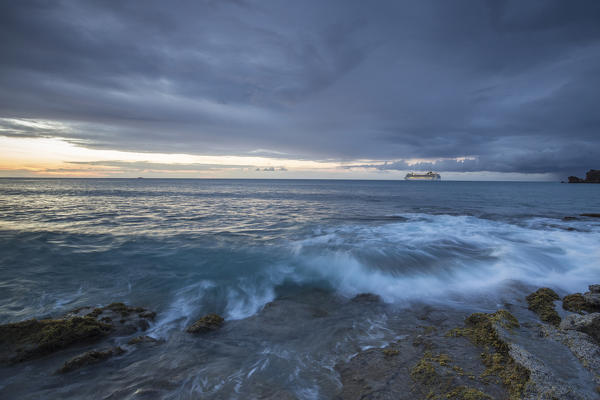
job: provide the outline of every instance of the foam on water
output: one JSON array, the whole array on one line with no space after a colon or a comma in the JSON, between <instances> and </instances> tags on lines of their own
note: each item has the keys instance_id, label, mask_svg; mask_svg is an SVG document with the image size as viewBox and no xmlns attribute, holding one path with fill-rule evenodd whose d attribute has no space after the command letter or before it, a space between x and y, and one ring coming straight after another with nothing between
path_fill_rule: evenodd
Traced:
<instances>
[{"instance_id":1,"label":"foam on water","mask_svg":"<svg viewBox=\"0 0 600 400\"><path fill-rule=\"evenodd\" d=\"M443 300L445 295L476 293L510 281L518 281L535 286L547 285L571 292L581 290L600 275L600 231L580 232L557 229L536 229L525 226L467 216L433 215L405 215L407 222L375 226L348 225L324 230L324 234L294 243L293 252L299 275L306 279L317 276L325 280L344 296L351 296L365 292L378 294L387 302L433 298Z\"/></svg>"},{"instance_id":2,"label":"foam on water","mask_svg":"<svg viewBox=\"0 0 600 400\"><path fill-rule=\"evenodd\" d=\"M523 221L520 225L468 216L404 214L405 222L377 225L343 225L335 227L319 227L305 238L282 245L278 250L284 254L276 263L254 272L249 276L240 276L218 283L194 283L177 292L167 314L157 325L164 329L171 324L172 329L188 322L191 315L198 315L199 310L211 312L202 301L208 291L219 289L213 296L221 296L222 311L227 319L242 319L251 316L276 297L276 289L285 283L329 288L348 298L361 293L375 293L387 302L404 305L412 301L464 303L470 296L494 293L494 288L516 281L533 286L550 286L566 292L581 291L600 275L600 230L582 231L569 231L563 228L539 229L539 221Z\"/></svg>"}]
</instances>

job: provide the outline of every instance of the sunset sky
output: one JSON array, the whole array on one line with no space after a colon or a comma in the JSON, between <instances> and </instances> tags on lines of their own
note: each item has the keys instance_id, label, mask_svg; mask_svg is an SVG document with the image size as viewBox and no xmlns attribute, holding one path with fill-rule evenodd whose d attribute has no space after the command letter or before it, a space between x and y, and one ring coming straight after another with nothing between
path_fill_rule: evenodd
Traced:
<instances>
[{"instance_id":1,"label":"sunset sky","mask_svg":"<svg viewBox=\"0 0 600 400\"><path fill-rule=\"evenodd\" d=\"M360 1L183 1L164 8L164 2L40 1L1 2L0 10L0 177L160 177L401 179L409 171L438 170L444 179L491 180L558 180L599 167L600 105L600 2L510 1L385 1L372 3Z\"/></svg>"}]
</instances>

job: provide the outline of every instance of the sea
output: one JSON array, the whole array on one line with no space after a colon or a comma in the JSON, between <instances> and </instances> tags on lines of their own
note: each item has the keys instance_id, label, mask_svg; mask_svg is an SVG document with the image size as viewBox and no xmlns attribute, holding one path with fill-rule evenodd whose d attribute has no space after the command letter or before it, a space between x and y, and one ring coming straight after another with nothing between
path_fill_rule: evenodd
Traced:
<instances>
[{"instance_id":1,"label":"sea","mask_svg":"<svg viewBox=\"0 0 600 400\"><path fill-rule=\"evenodd\" d=\"M478 311L489 312L508 305L521 305L521 316L529 319L523 297L540 286L550 287L562 294L585 291L590 283L600 283L600 218L580 216L586 213L600 213L600 185L577 185L548 182L517 182L292 180L124 179L6 179L0 179L0 323L60 316L77 307L121 302L157 311L156 319L144 333L161 341L159 345L127 349L127 338L113 339L129 351L112 360L65 375L53 373L70 353L0 368L0 397L26 399L170 399L335 398L341 385L336 367L358 352L402 339L402 330L418 324L423 310L434 310L452 316ZM226 318L222 329L213 333L192 336L184 329L207 313L216 313Z\"/></svg>"}]
</instances>

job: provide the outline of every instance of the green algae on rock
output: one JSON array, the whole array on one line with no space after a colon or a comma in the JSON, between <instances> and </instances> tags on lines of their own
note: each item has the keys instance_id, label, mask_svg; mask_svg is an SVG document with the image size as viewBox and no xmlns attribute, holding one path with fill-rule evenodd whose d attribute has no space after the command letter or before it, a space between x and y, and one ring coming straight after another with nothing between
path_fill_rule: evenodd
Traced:
<instances>
[{"instance_id":1,"label":"green algae on rock","mask_svg":"<svg viewBox=\"0 0 600 400\"><path fill-rule=\"evenodd\" d=\"M383 352L384 355L389 356L397 356L400 354L399 350L395 349L384 349Z\"/></svg>"},{"instance_id":2,"label":"green algae on rock","mask_svg":"<svg viewBox=\"0 0 600 400\"><path fill-rule=\"evenodd\" d=\"M476 389L465 386L460 386L446 393L445 396L446 399L469 400L493 400L492 397Z\"/></svg>"},{"instance_id":3,"label":"green algae on rock","mask_svg":"<svg viewBox=\"0 0 600 400\"><path fill-rule=\"evenodd\" d=\"M491 396L475 388L468 387L464 385L456 386L455 377L448 371L437 371L436 366L449 368L451 360L447 354L440 354L435 356L429 351L424 353L423 357L413 367L410 371L410 375L413 380L426 388L427 393L423 393L427 399L435 400L442 399L481 400L493 399ZM459 367L457 368L451 368L452 371L459 372L458 376L464 376L464 371Z\"/></svg>"},{"instance_id":4,"label":"green algae on rock","mask_svg":"<svg viewBox=\"0 0 600 400\"><path fill-rule=\"evenodd\" d=\"M518 320L506 310L500 310L492 314L478 313L470 315L465 321L465 327L453 329L449 332L449 336L463 336L468 338L475 344L484 347L486 351L481 354L481 359L486 368L481 378L495 376L499 377L504 386L508 389L511 400L515 400L520 399L522 394L529 379L529 370L516 363L509 353L509 346L500 336L497 329L497 326L507 329L519 328Z\"/></svg>"},{"instance_id":5,"label":"green algae on rock","mask_svg":"<svg viewBox=\"0 0 600 400\"><path fill-rule=\"evenodd\" d=\"M126 351L120 347L116 347L105 350L94 350L86 352L66 361L63 365L57 372L60 373L66 373L90 365L98 363L114 356L123 354Z\"/></svg>"},{"instance_id":6,"label":"green algae on rock","mask_svg":"<svg viewBox=\"0 0 600 400\"><path fill-rule=\"evenodd\" d=\"M576 293L565 296L563 299L562 308L568 311L579 313L588 312L596 312L600 311L600 308L588 303L584 297L581 293Z\"/></svg>"},{"instance_id":7,"label":"green algae on rock","mask_svg":"<svg viewBox=\"0 0 600 400\"><path fill-rule=\"evenodd\" d=\"M155 344L159 342L159 340L149 336L145 335L141 335L133 338L128 341L129 346L130 345L135 345L143 343L151 343Z\"/></svg>"},{"instance_id":8,"label":"green algae on rock","mask_svg":"<svg viewBox=\"0 0 600 400\"><path fill-rule=\"evenodd\" d=\"M33 319L16 323L11 323L0 326L0 340L2 346L0 359L12 362L20 362L40 357L78 343L89 343L100 339L109 333L111 329L110 325L97 321L94 317L75 317L63 319L51 319L37 320Z\"/></svg>"},{"instance_id":9,"label":"green algae on rock","mask_svg":"<svg viewBox=\"0 0 600 400\"><path fill-rule=\"evenodd\" d=\"M528 304L528 308L536 313L542 321L549 323L555 326L559 325L561 321L559 314L555 311L554 302L556 300L560 300L560 298L551 288L539 288L536 292L532 293L526 297Z\"/></svg>"},{"instance_id":10,"label":"green algae on rock","mask_svg":"<svg viewBox=\"0 0 600 400\"><path fill-rule=\"evenodd\" d=\"M219 329L222 325L225 319L216 314L209 314L204 316L198 320L193 324L187 328L187 332L195 334L201 333L205 333Z\"/></svg>"},{"instance_id":11,"label":"green algae on rock","mask_svg":"<svg viewBox=\"0 0 600 400\"><path fill-rule=\"evenodd\" d=\"M61 318L37 320L33 319L25 321L0 325L0 362L20 362L41 357L74 345L91 343L99 340L108 335L121 336L132 334L139 330L146 330L149 326L148 320L153 320L155 313L141 307L130 307L122 303L113 303L105 307L81 307L71 311ZM120 317L120 321L116 321Z\"/></svg>"},{"instance_id":12,"label":"green algae on rock","mask_svg":"<svg viewBox=\"0 0 600 400\"><path fill-rule=\"evenodd\" d=\"M153 321L157 313L141 307L132 307L120 302L115 302L103 307L98 308L86 307L81 307L70 312L66 317L80 316L93 317L113 327L113 334L118 335L127 335L132 334L139 330L146 331L150 325L149 321Z\"/></svg>"}]
</instances>

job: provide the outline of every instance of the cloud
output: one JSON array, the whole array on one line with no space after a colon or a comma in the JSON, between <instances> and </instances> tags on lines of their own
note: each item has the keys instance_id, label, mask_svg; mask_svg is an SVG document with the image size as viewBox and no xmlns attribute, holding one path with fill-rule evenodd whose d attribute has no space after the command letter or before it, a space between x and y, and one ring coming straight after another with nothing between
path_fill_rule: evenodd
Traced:
<instances>
[{"instance_id":1,"label":"cloud","mask_svg":"<svg viewBox=\"0 0 600 400\"><path fill-rule=\"evenodd\" d=\"M231 169L239 170L245 168L251 168L251 165L238 165L216 164L188 163L162 163L143 161L131 161L110 160L106 161L71 161L67 163L80 166L87 166L111 168L117 169L121 172L166 171L183 171L194 172L209 171Z\"/></svg>"},{"instance_id":2,"label":"cloud","mask_svg":"<svg viewBox=\"0 0 600 400\"><path fill-rule=\"evenodd\" d=\"M405 167L392 161L416 158L445 160L419 166L451 171L480 171L573 174L595 166L600 158L599 133L600 75L600 3L596 1L452 1L382 1L375 4L358 1L308 1L299 3L250 1L228 2L184 1L171 8L160 0L142 3L85 1L48 3L39 1L2 2L0 12L0 135L22 137L60 137L86 147L134 151L226 155L258 155L313 160L392 160L386 168ZM468 161L451 161L466 156L473 157Z\"/></svg>"}]
</instances>

